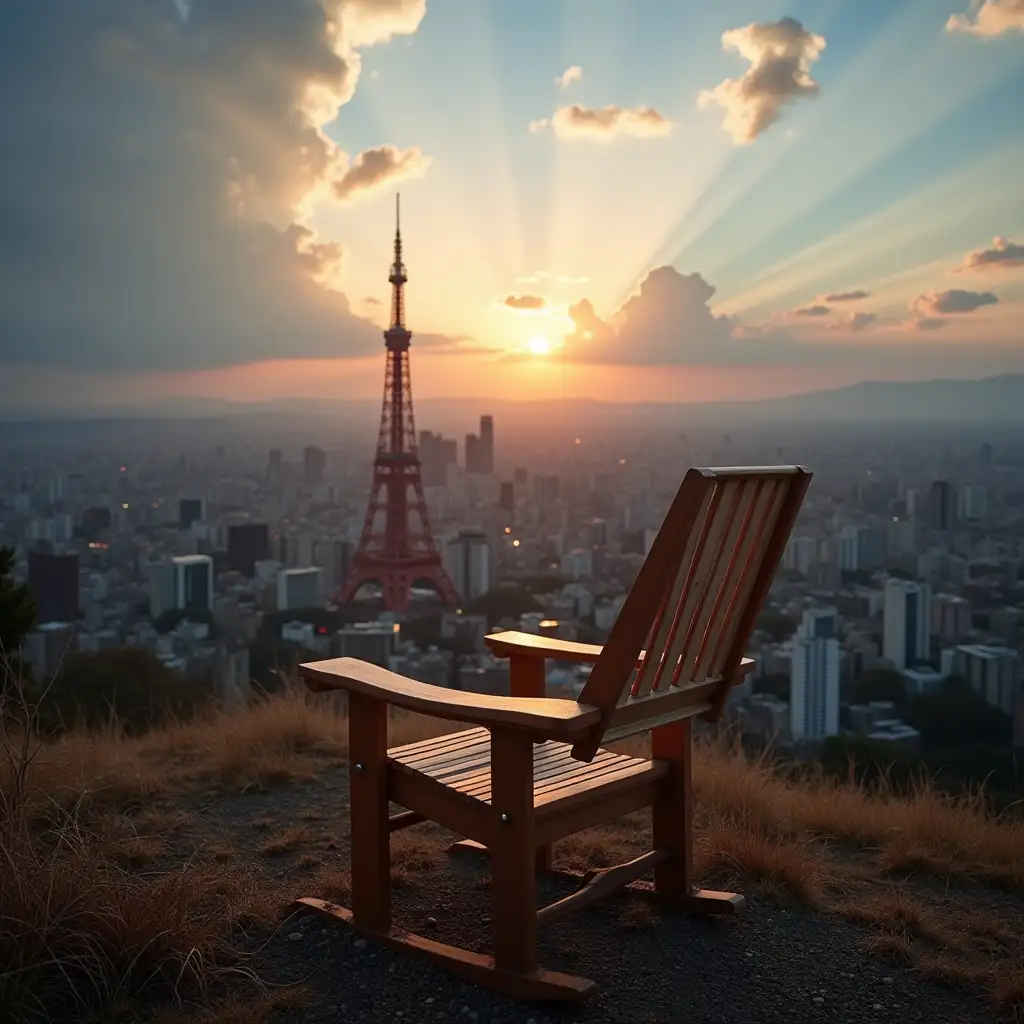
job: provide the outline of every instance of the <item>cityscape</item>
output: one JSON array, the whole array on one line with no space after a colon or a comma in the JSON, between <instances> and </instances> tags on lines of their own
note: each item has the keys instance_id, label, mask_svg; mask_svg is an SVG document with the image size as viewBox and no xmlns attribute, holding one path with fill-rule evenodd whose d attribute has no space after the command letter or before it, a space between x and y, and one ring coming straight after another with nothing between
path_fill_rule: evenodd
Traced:
<instances>
[{"instance_id":1,"label":"cityscape","mask_svg":"<svg viewBox=\"0 0 1024 1024\"><path fill-rule=\"evenodd\" d=\"M180 1024L992 1024L1024 1017L1024 0L241 0L0 1L0 778L0 1024L63 1021Z\"/></svg>"}]
</instances>

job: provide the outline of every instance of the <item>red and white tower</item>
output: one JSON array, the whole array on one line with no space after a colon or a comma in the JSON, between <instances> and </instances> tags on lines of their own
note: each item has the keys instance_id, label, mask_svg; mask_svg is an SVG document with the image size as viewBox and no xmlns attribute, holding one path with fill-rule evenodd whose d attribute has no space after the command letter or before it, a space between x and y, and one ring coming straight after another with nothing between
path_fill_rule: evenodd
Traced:
<instances>
[{"instance_id":1,"label":"red and white tower","mask_svg":"<svg viewBox=\"0 0 1024 1024\"><path fill-rule=\"evenodd\" d=\"M404 288L407 279L402 257L399 202L396 196L396 228L393 263L389 277L392 288L391 321L384 335L387 355L382 411L371 491L361 538L344 582L335 600L341 604L352 600L362 583L380 583L386 608L397 612L407 608L413 583L431 583L446 603L457 603L458 595L446 572L431 533L422 486L412 401L409 355L411 332L405 327Z\"/></svg>"}]
</instances>

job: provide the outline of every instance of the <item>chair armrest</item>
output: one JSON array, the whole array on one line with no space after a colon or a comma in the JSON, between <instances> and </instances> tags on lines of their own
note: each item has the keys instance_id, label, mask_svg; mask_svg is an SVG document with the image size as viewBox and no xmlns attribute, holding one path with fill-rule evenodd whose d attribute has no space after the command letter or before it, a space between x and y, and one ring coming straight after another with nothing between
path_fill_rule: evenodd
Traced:
<instances>
[{"instance_id":1,"label":"chair armrest","mask_svg":"<svg viewBox=\"0 0 1024 1024\"><path fill-rule=\"evenodd\" d=\"M581 663L596 663L603 649L603 645L585 644L517 631L506 631L485 637L485 642L496 657L508 657L514 654Z\"/></svg>"},{"instance_id":2,"label":"chair armrest","mask_svg":"<svg viewBox=\"0 0 1024 1024\"><path fill-rule=\"evenodd\" d=\"M309 689L315 692L344 690L378 698L397 707L444 719L466 722L487 727L500 726L522 730L537 739L574 739L600 722L600 709L569 700L553 698L521 698L465 692L415 681L367 662L352 658L339 658L299 665L299 672Z\"/></svg>"},{"instance_id":3,"label":"chair armrest","mask_svg":"<svg viewBox=\"0 0 1024 1024\"><path fill-rule=\"evenodd\" d=\"M514 654L530 657L545 658L581 663L596 663L603 650L603 645L586 644L517 631L506 631L485 637L485 642L496 657L508 657ZM753 658L743 657L738 667L737 678L745 677L756 666ZM644 654L642 650L638 656L638 668Z\"/></svg>"}]
</instances>

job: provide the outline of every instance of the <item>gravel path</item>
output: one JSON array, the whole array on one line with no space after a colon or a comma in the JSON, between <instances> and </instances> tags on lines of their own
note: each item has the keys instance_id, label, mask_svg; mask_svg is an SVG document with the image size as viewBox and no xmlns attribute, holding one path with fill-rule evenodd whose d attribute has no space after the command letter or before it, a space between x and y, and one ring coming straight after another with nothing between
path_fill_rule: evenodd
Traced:
<instances>
[{"instance_id":1,"label":"gravel path","mask_svg":"<svg viewBox=\"0 0 1024 1024\"><path fill-rule=\"evenodd\" d=\"M541 931L539 959L545 967L597 980L599 988L585 1004L568 1008L518 1004L467 984L415 958L387 951L306 913L292 916L266 942L253 966L269 984L304 983L312 994L312 1004L301 1010L286 1010L276 1019L291 1024L359 1022L560 1022L759 1024L818 1022L937 1024L989 1024L999 1018L985 1000L928 982L867 952L865 930L833 915L776 906L753 897L737 918L713 920L693 918L658 909L626 892ZM300 895L319 896L302 856L344 868L348 856L345 771L333 768L316 782L212 799L189 807L191 826L182 843L232 842L238 862L252 861ZM449 859L394 890L395 923L446 942L485 952L490 949L487 863L472 856ZM308 831L293 852L269 859L258 852L267 839L297 825ZM544 903L571 890L563 882L545 878L539 886Z\"/></svg>"}]
</instances>

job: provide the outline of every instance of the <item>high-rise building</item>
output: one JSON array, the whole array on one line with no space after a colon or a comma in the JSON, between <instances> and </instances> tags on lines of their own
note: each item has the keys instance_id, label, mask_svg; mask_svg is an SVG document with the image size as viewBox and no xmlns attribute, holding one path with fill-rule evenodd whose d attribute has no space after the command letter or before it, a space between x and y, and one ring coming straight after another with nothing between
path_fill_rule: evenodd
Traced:
<instances>
[{"instance_id":1,"label":"high-rise building","mask_svg":"<svg viewBox=\"0 0 1024 1024\"><path fill-rule=\"evenodd\" d=\"M472 528L464 528L448 543L445 553L445 567L460 596L465 600L471 600L488 592L491 584L491 552L489 543L483 530Z\"/></svg>"},{"instance_id":2,"label":"high-rise building","mask_svg":"<svg viewBox=\"0 0 1024 1024\"><path fill-rule=\"evenodd\" d=\"M304 568L286 569L280 571L277 580L277 610L287 610L318 607L322 604L321 568L313 566Z\"/></svg>"},{"instance_id":3,"label":"high-rise building","mask_svg":"<svg viewBox=\"0 0 1024 1024\"><path fill-rule=\"evenodd\" d=\"M783 557L783 568L799 572L806 577L811 565L818 559L818 542L815 538L804 536L800 536L789 539Z\"/></svg>"},{"instance_id":4,"label":"high-rise building","mask_svg":"<svg viewBox=\"0 0 1024 1024\"><path fill-rule=\"evenodd\" d=\"M212 609L213 599L213 559L208 555L197 554L177 557L171 560L175 570L175 607L180 610L193 611Z\"/></svg>"},{"instance_id":5,"label":"high-rise building","mask_svg":"<svg viewBox=\"0 0 1024 1024\"><path fill-rule=\"evenodd\" d=\"M502 481L500 485L499 498L499 506L504 512L513 513L515 506L515 493L513 481Z\"/></svg>"},{"instance_id":6,"label":"high-rise building","mask_svg":"<svg viewBox=\"0 0 1024 1024\"><path fill-rule=\"evenodd\" d=\"M181 498L179 502L179 526L183 529L188 529L195 522L205 521L205 500L201 498Z\"/></svg>"},{"instance_id":7,"label":"high-rise building","mask_svg":"<svg viewBox=\"0 0 1024 1024\"><path fill-rule=\"evenodd\" d=\"M793 641L790 686L790 727L793 740L799 742L819 742L839 732L840 680L840 657L838 637L837 609L833 607L807 609Z\"/></svg>"},{"instance_id":8,"label":"high-rise building","mask_svg":"<svg viewBox=\"0 0 1024 1024\"><path fill-rule=\"evenodd\" d=\"M970 602L961 596L946 594L936 594L932 599L931 605L932 631L943 640L950 641L965 637L972 627L972 612Z\"/></svg>"},{"instance_id":9,"label":"high-rise building","mask_svg":"<svg viewBox=\"0 0 1024 1024\"><path fill-rule=\"evenodd\" d=\"M931 635L931 589L929 584L890 577L886 582L884 592L883 655L899 670L914 667L929 658Z\"/></svg>"},{"instance_id":10,"label":"high-rise building","mask_svg":"<svg viewBox=\"0 0 1024 1024\"><path fill-rule=\"evenodd\" d=\"M384 667L388 667L389 659L395 654L400 635L399 623L359 622L337 630L336 636L339 657L351 657Z\"/></svg>"},{"instance_id":11,"label":"high-rise building","mask_svg":"<svg viewBox=\"0 0 1024 1024\"><path fill-rule=\"evenodd\" d=\"M105 531L110 529L112 520L109 508L104 506L89 507L83 511L81 519L83 536L86 541L94 541Z\"/></svg>"},{"instance_id":12,"label":"high-rise building","mask_svg":"<svg viewBox=\"0 0 1024 1024\"><path fill-rule=\"evenodd\" d=\"M976 485L966 485L960 489L958 507L959 516L962 521L970 523L978 523L987 516L987 493L984 487Z\"/></svg>"},{"instance_id":13,"label":"high-rise building","mask_svg":"<svg viewBox=\"0 0 1024 1024\"><path fill-rule=\"evenodd\" d=\"M269 527L263 523L248 522L228 526L227 561L228 569L249 576L253 575L255 563L269 557L270 550Z\"/></svg>"},{"instance_id":14,"label":"high-rise building","mask_svg":"<svg viewBox=\"0 0 1024 1024\"><path fill-rule=\"evenodd\" d=\"M480 421L480 435L467 434L465 444L465 468L467 473L477 475L486 475L494 472L494 450L493 417L489 415L483 415Z\"/></svg>"},{"instance_id":15,"label":"high-rise building","mask_svg":"<svg viewBox=\"0 0 1024 1024\"><path fill-rule=\"evenodd\" d=\"M878 529L865 525L849 525L842 529L837 539L836 550L838 567L843 571L871 571L881 566L884 561L885 538Z\"/></svg>"},{"instance_id":16,"label":"high-rise building","mask_svg":"<svg viewBox=\"0 0 1024 1024\"><path fill-rule=\"evenodd\" d=\"M938 480L931 485L929 493L929 524L932 529L944 531L952 529L955 524L956 510L956 491L948 481Z\"/></svg>"},{"instance_id":17,"label":"high-rise building","mask_svg":"<svg viewBox=\"0 0 1024 1024\"><path fill-rule=\"evenodd\" d=\"M150 614L155 620L168 611L178 608L177 593L177 569L173 562L169 562L155 564L148 567L147 572L149 581L150 601Z\"/></svg>"},{"instance_id":18,"label":"high-rise building","mask_svg":"<svg viewBox=\"0 0 1024 1024\"><path fill-rule=\"evenodd\" d=\"M76 553L53 553L31 549L28 554L28 586L36 605L36 621L41 623L54 622L74 622L79 616L79 561Z\"/></svg>"},{"instance_id":19,"label":"high-rise building","mask_svg":"<svg viewBox=\"0 0 1024 1024\"><path fill-rule=\"evenodd\" d=\"M526 467L516 467L514 471L514 483L517 488L522 488L526 486L528 482L528 471Z\"/></svg>"},{"instance_id":20,"label":"high-rise building","mask_svg":"<svg viewBox=\"0 0 1024 1024\"><path fill-rule=\"evenodd\" d=\"M441 434L425 430L419 433L419 451L423 486L444 487L447 480L448 467L457 463L457 442L453 439L446 439Z\"/></svg>"},{"instance_id":21,"label":"high-rise building","mask_svg":"<svg viewBox=\"0 0 1024 1024\"><path fill-rule=\"evenodd\" d=\"M304 449L303 456L303 474L304 482L310 486L321 483L326 466L326 455L319 447L309 446Z\"/></svg>"},{"instance_id":22,"label":"high-rise building","mask_svg":"<svg viewBox=\"0 0 1024 1024\"><path fill-rule=\"evenodd\" d=\"M973 690L980 695L991 705L1009 714L1013 714L1016 706L1024 693L1024 666L1019 652L1005 646L975 644L958 646L943 652L942 667L946 675L958 676L969 682Z\"/></svg>"},{"instance_id":23,"label":"high-rise building","mask_svg":"<svg viewBox=\"0 0 1024 1024\"><path fill-rule=\"evenodd\" d=\"M266 473L268 481L272 483L279 483L283 475L283 457L281 449L271 449L269 452L267 469Z\"/></svg>"}]
</instances>

